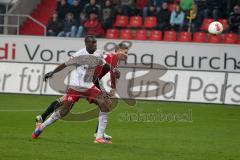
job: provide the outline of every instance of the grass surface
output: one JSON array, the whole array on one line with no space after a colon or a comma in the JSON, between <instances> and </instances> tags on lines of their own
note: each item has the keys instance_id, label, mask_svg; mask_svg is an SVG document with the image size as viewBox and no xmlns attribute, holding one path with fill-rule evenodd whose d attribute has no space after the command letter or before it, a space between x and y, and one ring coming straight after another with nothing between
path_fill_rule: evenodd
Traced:
<instances>
[{"instance_id":1,"label":"grass surface","mask_svg":"<svg viewBox=\"0 0 240 160\"><path fill-rule=\"evenodd\" d=\"M41 96L19 95L0 94L0 159L7 160L29 160L36 159L47 160L54 159L89 160L164 160L240 160L240 107L234 106L182 103L165 102L143 101L139 101L135 107L129 107L122 100L116 109L109 114L109 120L107 133L113 136L113 144L109 145L93 144L93 134L97 123L97 119L84 122L74 122L60 121L47 128L39 138L35 140L31 140L31 134L34 128L34 119L36 115L40 114L55 97L53 96ZM73 112L83 112L96 106L87 104L85 99L75 106Z\"/></svg>"}]
</instances>

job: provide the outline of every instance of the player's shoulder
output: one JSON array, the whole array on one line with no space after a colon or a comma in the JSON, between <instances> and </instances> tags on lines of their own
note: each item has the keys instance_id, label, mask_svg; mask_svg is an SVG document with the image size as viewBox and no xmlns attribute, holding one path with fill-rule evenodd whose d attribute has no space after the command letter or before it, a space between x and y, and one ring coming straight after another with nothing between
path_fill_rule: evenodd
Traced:
<instances>
[{"instance_id":1,"label":"player's shoulder","mask_svg":"<svg viewBox=\"0 0 240 160\"><path fill-rule=\"evenodd\" d=\"M108 52L104 54L104 58L112 58L118 56L114 53Z\"/></svg>"},{"instance_id":2,"label":"player's shoulder","mask_svg":"<svg viewBox=\"0 0 240 160\"><path fill-rule=\"evenodd\" d=\"M78 56L87 54L87 52L86 48L83 48L81 49L72 55L72 57L78 57Z\"/></svg>"}]
</instances>

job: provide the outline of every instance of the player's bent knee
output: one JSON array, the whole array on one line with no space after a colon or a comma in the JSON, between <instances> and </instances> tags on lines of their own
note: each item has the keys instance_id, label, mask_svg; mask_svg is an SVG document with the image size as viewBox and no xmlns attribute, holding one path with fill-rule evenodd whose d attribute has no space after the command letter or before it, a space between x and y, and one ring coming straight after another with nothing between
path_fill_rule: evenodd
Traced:
<instances>
[{"instance_id":1,"label":"player's bent knee","mask_svg":"<svg viewBox=\"0 0 240 160\"><path fill-rule=\"evenodd\" d=\"M61 117L64 117L69 113L74 102L72 101L65 101L60 109L60 113Z\"/></svg>"},{"instance_id":2,"label":"player's bent knee","mask_svg":"<svg viewBox=\"0 0 240 160\"><path fill-rule=\"evenodd\" d=\"M112 103L110 99L108 100L105 99L99 106L100 106L100 110L103 112L109 112L111 108L111 105Z\"/></svg>"}]
</instances>

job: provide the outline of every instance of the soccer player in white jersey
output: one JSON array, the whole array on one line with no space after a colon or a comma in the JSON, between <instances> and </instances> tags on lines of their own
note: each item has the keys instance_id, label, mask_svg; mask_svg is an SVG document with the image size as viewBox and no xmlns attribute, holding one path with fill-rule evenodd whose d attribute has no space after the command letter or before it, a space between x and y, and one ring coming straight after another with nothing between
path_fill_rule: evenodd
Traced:
<instances>
[{"instance_id":1,"label":"soccer player in white jersey","mask_svg":"<svg viewBox=\"0 0 240 160\"><path fill-rule=\"evenodd\" d=\"M110 70L111 66L105 62L101 55L95 54L96 48L96 41L94 37L89 36L85 39L85 43L87 47L77 52L75 56L68 61L60 65L53 71L46 74L44 78L46 80L51 77L56 73L60 71L66 67L72 65L76 65L76 69L72 72L70 82L70 86L65 96L64 95L65 99L62 103L62 107L60 110L56 111L43 123L37 128L35 130L32 134L32 138L36 138L40 135L44 128L53 123L60 118L65 116L70 110L72 106L79 98L83 96L87 97L91 94L94 103L98 105L100 109L99 118L98 130L97 137L94 143L106 143L111 144L111 142L103 138L103 136L107 123L107 112L109 112L111 105L111 100L105 96L104 92L92 84L96 81L93 78L94 70L96 66L101 65L105 69Z\"/></svg>"}]
</instances>

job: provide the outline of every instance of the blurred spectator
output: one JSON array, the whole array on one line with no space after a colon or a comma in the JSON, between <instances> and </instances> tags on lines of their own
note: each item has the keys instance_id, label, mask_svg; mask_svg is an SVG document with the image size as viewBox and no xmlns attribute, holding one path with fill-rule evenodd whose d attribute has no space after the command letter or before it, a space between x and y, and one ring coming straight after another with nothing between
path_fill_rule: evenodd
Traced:
<instances>
[{"instance_id":1,"label":"blurred spectator","mask_svg":"<svg viewBox=\"0 0 240 160\"><path fill-rule=\"evenodd\" d=\"M236 5L236 7L235 5L232 13L231 13L228 20L229 24L229 30L230 32L234 32L240 34L240 5Z\"/></svg>"},{"instance_id":2,"label":"blurred spectator","mask_svg":"<svg viewBox=\"0 0 240 160\"><path fill-rule=\"evenodd\" d=\"M167 2L163 2L162 5L161 9L160 10L157 15L157 29L164 30L165 30L169 29L170 25L169 21L170 23L170 20L171 12L169 11L168 4Z\"/></svg>"},{"instance_id":3,"label":"blurred spectator","mask_svg":"<svg viewBox=\"0 0 240 160\"><path fill-rule=\"evenodd\" d=\"M99 6L96 2L96 0L90 0L90 2L89 3L85 5L84 10L84 12L89 19L90 14L93 13L97 15L99 18L101 14L101 9L100 4Z\"/></svg>"},{"instance_id":4,"label":"blurred spectator","mask_svg":"<svg viewBox=\"0 0 240 160\"><path fill-rule=\"evenodd\" d=\"M88 20L84 23L84 26L86 30L86 34L89 35L93 35L97 37L102 37L104 33L101 22L99 20L97 17L98 16L94 13L91 13Z\"/></svg>"},{"instance_id":5,"label":"blurred spectator","mask_svg":"<svg viewBox=\"0 0 240 160\"><path fill-rule=\"evenodd\" d=\"M192 9L186 13L186 20L184 26L185 24L185 26L188 30L189 31L193 32L193 33L197 31L200 26L202 21L201 18L198 13L198 8L196 4L194 3L193 2Z\"/></svg>"},{"instance_id":6,"label":"blurred spectator","mask_svg":"<svg viewBox=\"0 0 240 160\"><path fill-rule=\"evenodd\" d=\"M73 3L70 9L70 12L73 13L74 19L77 20L79 18L80 14L83 10L83 6L80 6L80 4L78 0L73 0Z\"/></svg>"},{"instance_id":7,"label":"blurred spectator","mask_svg":"<svg viewBox=\"0 0 240 160\"><path fill-rule=\"evenodd\" d=\"M52 17L49 21L47 25L47 36L58 36L56 35L60 32L62 25L61 27L61 23L58 19L58 17L57 13L53 13Z\"/></svg>"},{"instance_id":8,"label":"blurred spectator","mask_svg":"<svg viewBox=\"0 0 240 160\"><path fill-rule=\"evenodd\" d=\"M120 1L122 0L111 0L112 4L112 5L116 7L116 6L120 6L121 2Z\"/></svg>"},{"instance_id":9,"label":"blurred spectator","mask_svg":"<svg viewBox=\"0 0 240 160\"><path fill-rule=\"evenodd\" d=\"M239 0L228 0L227 3L227 10L228 16L230 14L234 6L237 5L238 2L240 2Z\"/></svg>"},{"instance_id":10,"label":"blurred spectator","mask_svg":"<svg viewBox=\"0 0 240 160\"><path fill-rule=\"evenodd\" d=\"M106 0L104 5L102 9L102 18L103 28L106 29L110 28L111 27L115 17L115 11L112 5L110 0Z\"/></svg>"},{"instance_id":11,"label":"blurred spectator","mask_svg":"<svg viewBox=\"0 0 240 160\"><path fill-rule=\"evenodd\" d=\"M136 4L136 9L139 15L143 15L143 10L146 5L147 5L148 1L149 0L136 0L135 4L136 2L135 6Z\"/></svg>"},{"instance_id":12,"label":"blurred spectator","mask_svg":"<svg viewBox=\"0 0 240 160\"><path fill-rule=\"evenodd\" d=\"M184 12L188 11L192 8L193 0L181 0L180 3L181 8Z\"/></svg>"},{"instance_id":13,"label":"blurred spectator","mask_svg":"<svg viewBox=\"0 0 240 160\"><path fill-rule=\"evenodd\" d=\"M67 2L69 5L73 5L73 0L67 0Z\"/></svg>"},{"instance_id":14,"label":"blurred spectator","mask_svg":"<svg viewBox=\"0 0 240 160\"><path fill-rule=\"evenodd\" d=\"M207 0L194 0L194 2L197 6L198 10L198 19L200 22L201 24L202 20L202 19L207 18L208 18L208 14L209 10L208 12Z\"/></svg>"},{"instance_id":15,"label":"blurred spectator","mask_svg":"<svg viewBox=\"0 0 240 160\"><path fill-rule=\"evenodd\" d=\"M227 5L226 0L207 0L208 11L209 11L208 13L209 17L214 19L215 20L219 20L217 19L222 18L226 16Z\"/></svg>"},{"instance_id":16,"label":"blurred spectator","mask_svg":"<svg viewBox=\"0 0 240 160\"><path fill-rule=\"evenodd\" d=\"M80 13L80 15L78 19L76 20L74 25L72 26L71 31L71 37L83 37L85 33L84 32L84 26L83 26L86 21L86 17L84 13Z\"/></svg>"},{"instance_id":17,"label":"blurred spectator","mask_svg":"<svg viewBox=\"0 0 240 160\"><path fill-rule=\"evenodd\" d=\"M85 4L86 4L90 1L88 0L78 0L78 2L79 2L81 6L85 6ZM73 5L73 1L75 0L67 0L67 2L69 5ZM98 1L100 0L96 0Z\"/></svg>"},{"instance_id":18,"label":"blurred spectator","mask_svg":"<svg viewBox=\"0 0 240 160\"><path fill-rule=\"evenodd\" d=\"M66 15L70 10L70 5L66 3L66 0L60 0L57 2L57 6L56 10L58 14L58 18L62 20L64 19Z\"/></svg>"},{"instance_id":19,"label":"blurred spectator","mask_svg":"<svg viewBox=\"0 0 240 160\"><path fill-rule=\"evenodd\" d=\"M136 14L136 10L134 0L121 0L121 6L123 14L127 16L131 16Z\"/></svg>"},{"instance_id":20,"label":"blurred spectator","mask_svg":"<svg viewBox=\"0 0 240 160\"><path fill-rule=\"evenodd\" d=\"M75 20L73 18L73 14L69 12L70 13L67 13L65 20L63 22L63 30L56 36L63 37L71 37L69 36L73 37L75 36L75 32L74 28L75 29L77 24Z\"/></svg>"},{"instance_id":21,"label":"blurred spectator","mask_svg":"<svg viewBox=\"0 0 240 160\"><path fill-rule=\"evenodd\" d=\"M148 0L148 2L146 6L144 7L143 12L143 17L145 18L147 16L156 16L157 12L159 12L160 8L162 5L163 0Z\"/></svg>"},{"instance_id":22,"label":"blurred spectator","mask_svg":"<svg viewBox=\"0 0 240 160\"><path fill-rule=\"evenodd\" d=\"M176 31L181 31L183 26L184 20L184 16L185 16L184 12L183 12L178 4L175 6L175 9L171 14L170 22L171 28L175 30Z\"/></svg>"}]
</instances>

